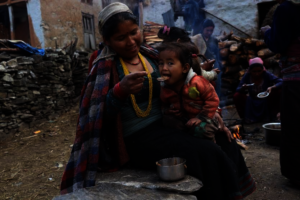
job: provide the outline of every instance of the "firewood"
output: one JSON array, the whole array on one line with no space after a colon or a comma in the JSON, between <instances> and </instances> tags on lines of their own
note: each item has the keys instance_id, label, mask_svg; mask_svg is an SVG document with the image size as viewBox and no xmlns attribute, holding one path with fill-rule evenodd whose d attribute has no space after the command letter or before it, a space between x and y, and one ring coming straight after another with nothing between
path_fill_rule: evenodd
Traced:
<instances>
[{"instance_id":1,"label":"firewood","mask_svg":"<svg viewBox=\"0 0 300 200\"><path fill-rule=\"evenodd\" d=\"M223 41L218 43L220 49L224 48L229 47L233 44L236 44L238 42L231 40L227 41Z\"/></svg>"},{"instance_id":2,"label":"firewood","mask_svg":"<svg viewBox=\"0 0 300 200\"><path fill-rule=\"evenodd\" d=\"M253 50L249 50L247 51L248 55L256 55L256 52Z\"/></svg>"},{"instance_id":3,"label":"firewood","mask_svg":"<svg viewBox=\"0 0 300 200\"><path fill-rule=\"evenodd\" d=\"M237 44L232 44L230 47L230 51L233 52L234 52L241 48L242 44L240 43L235 43Z\"/></svg>"},{"instance_id":4,"label":"firewood","mask_svg":"<svg viewBox=\"0 0 300 200\"><path fill-rule=\"evenodd\" d=\"M226 66L225 69L225 73L226 75L231 74L237 73L238 72L242 69L240 65L237 65L233 66Z\"/></svg>"},{"instance_id":5,"label":"firewood","mask_svg":"<svg viewBox=\"0 0 300 200\"><path fill-rule=\"evenodd\" d=\"M240 50L237 51L233 53L237 54L235 55L242 55L243 52Z\"/></svg>"},{"instance_id":6,"label":"firewood","mask_svg":"<svg viewBox=\"0 0 300 200\"><path fill-rule=\"evenodd\" d=\"M261 47L266 46L265 42L263 41L265 40L258 40L257 39L256 44L257 47Z\"/></svg>"},{"instance_id":7,"label":"firewood","mask_svg":"<svg viewBox=\"0 0 300 200\"><path fill-rule=\"evenodd\" d=\"M269 49L267 48L265 49L261 49L263 50L258 51L257 55L262 58L266 58L271 56L275 54Z\"/></svg>"},{"instance_id":8,"label":"firewood","mask_svg":"<svg viewBox=\"0 0 300 200\"><path fill-rule=\"evenodd\" d=\"M233 31L232 31L228 34L227 35L225 31L224 34L221 36L217 38L221 41L229 40L228 39L233 35Z\"/></svg>"},{"instance_id":9,"label":"firewood","mask_svg":"<svg viewBox=\"0 0 300 200\"><path fill-rule=\"evenodd\" d=\"M242 141L236 140L237 143L240 147L241 148L245 150L248 150L250 148L241 142Z\"/></svg>"},{"instance_id":10,"label":"firewood","mask_svg":"<svg viewBox=\"0 0 300 200\"><path fill-rule=\"evenodd\" d=\"M224 48L220 50L220 56L223 58L227 58L229 53L229 48Z\"/></svg>"},{"instance_id":11,"label":"firewood","mask_svg":"<svg viewBox=\"0 0 300 200\"><path fill-rule=\"evenodd\" d=\"M247 58L248 61L251 59L255 58L257 56L253 55L248 55Z\"/></svg>"},{"instance_id":12,"label":"firewood","mask_svg":"<svg viewBox=\"0 0 300 200\"><path fill-rule=\"evenodd\" d=\"M240 37L235 35L231 35L230 39L233 40L237 41L238 42L242 42L246 40Z\"/></svg>"},{"instance_id":13,"label":"firewood","mask_svg":"<svg viewBox=\"0 0 300 200\"><path fill-rule=\"evenodd\" d=\"M228 57L228 60L230 64L234 65L238 63L239 61L239 56L234 54L230 54Z\"/></svg>"},{"instance_id":14,"label":"firewood","mask_svg":"<svg viewBox=\"0 0 300 200\"><path fill-rule=\"evenodd\" d=\"M156 22L146 21L145 24L147 24L157 26L164 26L162 24L154 23Z\"/></svg>"},{"instance_id":15,"label":"firewood","mask_svg":"<svg viewBox=\"0 0 300 200\"><path fill-rule=\"evenodd\" d=\"M277 54L275 55L270 57L263 60L264 64L265 67L268 68L269 68L275 65L278 65L279 60L280 56L281 55Z\"/></svg>"},{"instance_id":16,"label":"firewood","mask_svg":"<svg viewBox=\"0 0 300 200\"><path fill-rule=\"evenodd\" d=\"M151 39L146 39L147 42L162 42L163 40L164 39L156 38L149 38Z\"/></svg>"},{"instance_id":17,"label":"firewood","mask_svg":"<svg viewBox=\"0 0 300 200\"><path fill-rule=\"evenodd\" d=\"M260 41L258 39L252 38L247 38L245 41L246 44L252 45L256 45L257 41Z\"/></svg>"}]
</instances>

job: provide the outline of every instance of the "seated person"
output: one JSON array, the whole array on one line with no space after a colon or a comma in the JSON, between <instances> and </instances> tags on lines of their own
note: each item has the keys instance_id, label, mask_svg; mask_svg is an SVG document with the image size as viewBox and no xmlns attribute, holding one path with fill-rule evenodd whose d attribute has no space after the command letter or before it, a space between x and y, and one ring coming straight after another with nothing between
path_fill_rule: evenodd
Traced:
<instances>
[{"instance_id":1,"label":"seated person","mask_svg":"<svg viewBox=\"0 0 300 200\"><path fill-rule=\"evenodd\" d=\"M181 126L183 130L185 126L191 128L192 135L212 140L215 142L215 133L218 129L218 123L214 116L219 104L219 99L212 85L205 79L201 76L201 72L197 58L198 56L194 53L199 51L194 45L183 44L183 43L172 42L161 45L158 49L160 51L159 58L159 70L164 82L160 95L165 116L169 123L167 125L174 128L174 124L180 125L181 123L186 124ZM169 113L170 106L174 110L178 110L178 113Z\"/></svg>"},{"instance_id":2,"label":"seated person","mask_svg":"<svg viewBox=\"0 0 300 200\"><path fill-rule=\"evenodd\" d=\"M263 61L258 57L249 60L249 68L248 70L240 82L238 87L234 96L234 102L236 106L237 111L240 117L247 123L252 123L262 121L271 121L276 120L276 115L279 111L280 107L280 91L276 88L280 88L282 84L282 79L279 78L267 71L263 65ZM257 96L259 93L267 91L270 95L265 98L258 98ZM249 85L253 83L255 85Z\"/></svg>"}]
</instances>

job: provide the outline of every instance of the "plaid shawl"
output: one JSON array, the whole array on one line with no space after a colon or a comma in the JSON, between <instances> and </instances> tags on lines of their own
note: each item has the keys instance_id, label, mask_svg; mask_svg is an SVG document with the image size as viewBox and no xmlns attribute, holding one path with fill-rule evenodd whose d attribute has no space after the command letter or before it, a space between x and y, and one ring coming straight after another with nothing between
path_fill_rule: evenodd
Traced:
<instances>
[{"instance_id":1,"label":"plaid shawl","mask_svg":"<svg viewBox=\"0 0 300 200\"><path fill-rule=\"evenodd\" d=\"M122 125L121 120L121 115L113 116L104 115L105 111L105 106L106 96L110 88L120 81L115 66L116 64L114 60L116 59L115 53L106 48L104 48L99 56L95 60L93 63L93 67L86 80L81 93L80 112L77 124L76 136L69 161L64 172L61 183L61 194L70 193L84 187L90 187L95 185L96 177L98 166L100 166L102 170L118 168L126 163L129 159L123 139ZM157 52L148 47L144 47L141 50L142 54L156 58Z\"/></svg>"},{"instance_id":2,"label":"plaid shawl","mask_svg":"<svg viewBox=\"0 0 300 200\"><path fill-rule=\"evenodd\" d=\"M106 154L103 139L104 126L114 124L110 129L110 135L107 142L108 144L114 151L113 153L116 159L115 166L109 166L112 167L116 167L116 165L123 165L128 161L128 157L122 135L121 126L120 115L110 119L104 122L105 104L105 97L109 90L118 80L114 59L114 57L109 57L111 58L98 59L87 78L84 85L81 93L80 112L77 124L76 136L69 161L63 175L61 185L61 194L70 193L84 187L90 187L95 185L96 176L99 160L99 155L103 155Z\"/></svg>"}]
</instances>

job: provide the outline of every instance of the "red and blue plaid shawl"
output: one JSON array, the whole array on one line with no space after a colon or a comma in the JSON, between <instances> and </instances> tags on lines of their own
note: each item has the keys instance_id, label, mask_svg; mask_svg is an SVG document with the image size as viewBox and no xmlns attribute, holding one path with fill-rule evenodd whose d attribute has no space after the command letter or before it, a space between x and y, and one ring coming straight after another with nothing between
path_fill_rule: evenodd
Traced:
<instances>
[{"instance_id":1,"label":"red and blue plaid shawl","mask_svg":"<svg viewBox=\"0 0 300 200\"><path fill-rule=\"evenodd\" d=\"M76 136L69 161L63 175L61 185L61 194L70 193L84 187L90 187L95 185L97 171L99 163L107 168L116 168L125 164L129 159L123 139L121 116L120 114L113 117L105 115L105 106L106 96L110 88L120 81L119 79L114 60L117 56L107 48L104 48L100 54L93 63L93 67L86 80L81 92L80 112L77 124ZM157 51L148 46L142 46L140 50L142 54L157 59ZM107 160L103 159L103 155L107 155L107 145L111 151L109 153L115 162L107 163ZM105 137L106 141L104 142L103 137L107 126L109 129L109 134Z\"/></svg>"},{"instance_id":2,"label":"red and blue plaid shawl","mask_svg":"<svg viewBox=\"0 0 300 200\"><path fill-rule=\"evenodd\" d=\"M102 155L101 149L105 149L100 145L103 145L103 141L100 141L101 135L103 131L103 125L106 95L111 87L118 81L114 59L114 57L101 59L96 62L86 80L81 93L80 112L77 124L76 136L69 161L63 175L61 185L61 194L70 193L84 187L90 187L95 185L96 176L99 160L99 155ZM114 144L112 146L117 155L118 165L123 165L128 161L128 157L123 140L119 115L113 119L115 125L111 128L110 137Z\"/></svg>"}]
</instances>

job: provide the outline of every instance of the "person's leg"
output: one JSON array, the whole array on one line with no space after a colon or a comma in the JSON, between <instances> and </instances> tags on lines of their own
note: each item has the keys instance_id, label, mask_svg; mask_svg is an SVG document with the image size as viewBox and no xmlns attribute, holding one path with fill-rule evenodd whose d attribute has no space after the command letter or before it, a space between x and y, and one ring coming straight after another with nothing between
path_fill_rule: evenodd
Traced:
<instances>
[{"instance_id":1,"label":"person's leg","mask_svg":"<svg viewBox=\"0 0 300 200\"><path fill-rule=\"evenodd\" d=\"M238 178L234 164L221 149L217 145L210 141L200 139L175 130L159 128L155 129L143 130L136 134L125 139L125 141L130 158L133 164L138 167L148 169L155 169L155 162L161 159L176 156L184 158L187 160L188 174L189 174L197 178L203 182L204 186L197 194L198 197L202 199L228 199L230 195L241 197L242 195L239 191Z\"/></svg>"},{"instance_id":2,"label":"person's leg","mask_svg":"<svg viewBox=\"0 0 300 200\"><path fill-rule=\"evenodd\" d=\"M236 107L238 113L241 119L244 119L245 115L246 103L247 98L246 94L241 93L237 92L234 95L233 100Z\"/></svg>"},{"instance_id":3,"label":"person's leg","mask_svg":"<svg viewBox=\"0 0 300 200\"><path fill-rule=\"evenodd\" d=\"M284 82L282 92L281 117L281 130L282 128L281 134L280 155L280 159L281 169L282 175L286 177L291 180L300 181L300 157L299 144L300 138L299 123L300 103L300 83L296 81L292 81L290 82Z\"/></svg>"},{"instance_id":4,"label":"person's leg","mask_svg":"<svg viewBox=\"0 0 300 200\"><path fill-rule=\"evenodd\" d=\"M267 103L268 107L270 121L275 121L277 119L277 115L280 111L280 106L281 94L282 90L280 89L273 89L270 94L268 98L267 97L268 105Z\"/></svg>"}]
</instances>

